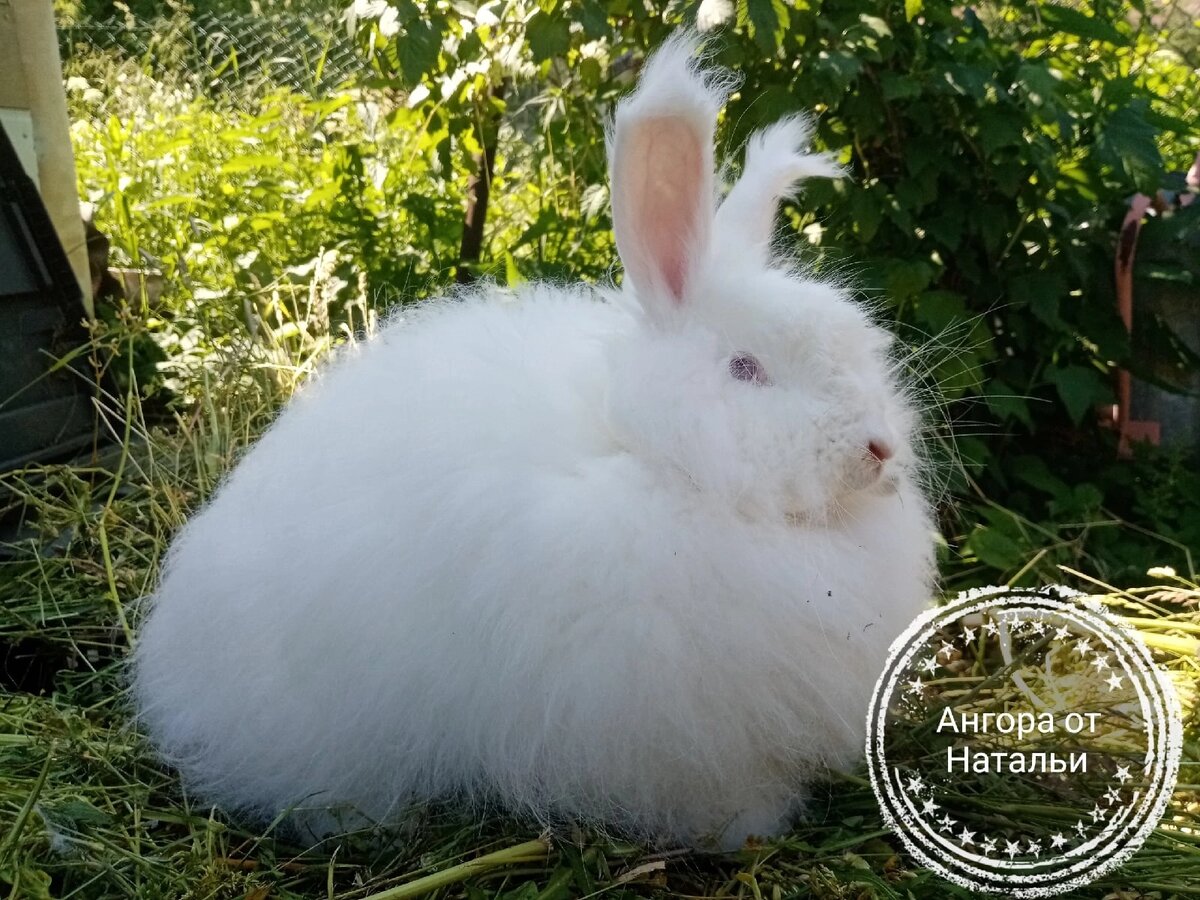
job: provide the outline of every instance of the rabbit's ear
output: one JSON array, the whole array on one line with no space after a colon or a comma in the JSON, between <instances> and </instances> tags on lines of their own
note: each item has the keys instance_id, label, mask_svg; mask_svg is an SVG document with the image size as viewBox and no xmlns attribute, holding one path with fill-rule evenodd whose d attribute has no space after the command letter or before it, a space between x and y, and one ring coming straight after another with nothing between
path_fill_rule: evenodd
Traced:
<instances>
[{"instance_id":1,"label":"rabbit's ear","mask_svg":"<svg viewBox=\"0 0 1200 900\"><path fill-rule=\"evenodd\" d=\"M698 70L694 57L697 41L685 32L670 39L648 60L635 93L619 103L609 141L613 217L616 242L626 273L647 313L662 315L683 305L688 287L709 252L714 210L713 140L717 115L728 92L719 77Z\"/></svg>"},{"instance_id":2,"label":"rabbit's ear","mask_svg":"<svg viewBox=\"0 0 1200 900\"><path fill-rule=\"evenodd\" d=\"M810 124L802 117L790 117L755 133L748 142L743 173L721 205L716 215L716 238L722 246L766 258L769 252L776 212L780 200L791 192L799 181L811 177L841 177L844 173L830 155L803 153L811 136Z\"/></svg>"}]
</instances>

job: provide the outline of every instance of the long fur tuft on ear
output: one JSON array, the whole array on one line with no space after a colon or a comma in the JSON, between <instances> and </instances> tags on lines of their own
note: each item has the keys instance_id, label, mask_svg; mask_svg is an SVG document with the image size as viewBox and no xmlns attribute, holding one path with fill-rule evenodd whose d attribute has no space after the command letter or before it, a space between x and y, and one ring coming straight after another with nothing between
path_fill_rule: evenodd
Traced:
<instances>
[{"instance_id":1,"label":"long fur tuft on ear","mask_svg":"<svg viewBox=\"0 0 1200 900\"><path fill-rule=\"evenodd\" d=\"M688 286L706 261L709 252L715 205L713 147L716 118L731 89L732 79L724 72L702 70L696 58L698 43L693 33L681 33L667 40L647 61L637 90L618 105L609 141L614 234L625 271L638 299L649 314L660 317L685 304Z\"/></svg>"},{"instance_id":2,"label":"long fur tuft on ear","mask_svg":"<svg viewBox=\"0 0 1200 900\"><path fill-rule=\"evenodd\" d=\"M800 115L782 120L753 134L748 142L743 173L717 211L715 229L718 242L725 246L735 246L740 251L766 255L771 241L776 212L779 202L793 191L801 180L813 177L839 178L846 174L829 154L812 154L803 152L811 137L811 123Z\"/></svg>"}]
</instances>

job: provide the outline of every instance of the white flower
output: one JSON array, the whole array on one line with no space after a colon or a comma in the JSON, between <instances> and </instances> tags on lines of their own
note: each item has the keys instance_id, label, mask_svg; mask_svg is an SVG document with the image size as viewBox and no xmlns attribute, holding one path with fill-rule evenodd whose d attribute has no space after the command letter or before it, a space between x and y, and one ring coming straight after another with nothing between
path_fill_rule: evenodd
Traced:
<instances>
[{"instance_id":1,"label":"white flower","mask_svg":"<svg viewBox=\"0 0 1200 900\"><path fill-rule=\"evenodd\" d=\"M475 15L475 24L478 26L491 26L499 24L500 20L495 11L500 6L500 2L491 2L480 6Z\"/></svg>"},{"instance_id":2,"label":"white flower","mask_svg":"<svg viewBox=\"0 0 1200 900\"><path fill-rule=\"evenodd\" d=\"M707 31L721 26L733 16L734 6L731 0L702 0L697 12L697 28L701 31Z\"/></svg>"},{"instance_id":3,"label":"white flower","mask_svg":"<svg viewBox=\"0 0 1200 900\"><path fill-rule=\"evenodd\" d=\"M398 11L396 8L389 5L383 12L379 19L378 28L379 32L383 37L388 38L394 37L400 30Z\"/></svg>"},{"instance_id":4,"label":"white flower","mask_svg":"<svg viewBox=\"0 0 1200 900\"><path fill-rule=\"evenodd\" d=\"M390 8L386 0L355 0L353 7L353 15L360 18L372 18L380 16L385 13L386 10Z\"/></svg>"},{"instance_id":5,"label":"white flower","mask_svg":"<svg viewBox=\"0 0 1200 900\"><path fill-rule=\"evenodd\" d=\"M416 86L410 93L405 104L410 108L414 108L424 101L430 94L430 89L423 83Z\"/></svg>"},{"instance_id":6,"label":"white flower","mask_svg":"<svg viewBox=\"0 0 1200 900\"><path fill-rule=\"evenodd\" d=\"M467 77L467 73L461 69L457 69L449 76L439 80L440 93L443 99L449 99L458 89Z\"/></svg>"}]
</instances>

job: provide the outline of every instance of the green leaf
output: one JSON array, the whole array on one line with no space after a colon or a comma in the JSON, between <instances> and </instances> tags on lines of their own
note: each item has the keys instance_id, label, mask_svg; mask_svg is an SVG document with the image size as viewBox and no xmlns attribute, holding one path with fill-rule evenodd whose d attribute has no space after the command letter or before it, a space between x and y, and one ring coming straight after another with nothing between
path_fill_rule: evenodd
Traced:
<instances>
[{"instance_id":1,"label":"green leaf","mask_svg":"<svg viewBox=\"0 0 1200 900\"><path fill-rule=\"evenodd\" d=\"M1009 284L1008 295L1014 303L1026 303L1034 314L1042 323L1056 330L1065 330L1067 327L1058 314L1061 298L1067 295L1067 283L1060 273L1034 272L1014 277Z\"/></svg>"},{"instance_id":2,"label":"green leaf","mask_svg":"<svg viewBox=\"0 0 1200 900\"><path fill-rule=\"evenodd\" d=\"M861 14L860 20L867 30L879 38L887 37L891 37L893 33L885 20L876 16L865 14Z\"/></svg>"},{"instance_id":3,"label":"green leaf","mask_svg":"<svg viewBox=\"0 0 1200 900\"><path fill-rule=\"evenodd\" d=\"M418 19L408 23L404 30L390 42L389 48L393 48L404 81L409 87L418 84L424 76L433 72L437 65L440 52L442 35L437 23L444 21L439 17L430 20Z\"/></svg>"},{"instance_id":4,"label":"green leaf","mask_svg":"<svg viewBox=\"0 0 1200 900\"><path fill-rule=\"evenodd\" d=\"M782 42L788 18L788 10L784 0L745 0L747 17L750 25L750 33L763 52L773 55Z\"/></svg>"},{"instance_id":5,"label":"green leaf","mask_svg":"<svg viewBox=\"0 0 1200 900\"><path fill-rule=\"evenodd\" d=\"M1137 187L1147 191L1153 191L1161 180L1163 167L1162 160L1157 144L1157 130L1144 119L1138 106L1129 106L1118 110L1109 117L1097 142L1098 149L1129 177Z\"/></svg>"},{"instance_id":6,"label":"green leaf","mask_svg":"<svg viewBox=\"0 0 1200 900\"><path fill-rule=\"evenodd\" d=\"M884 72L880 80L883 98L888 101L917 97L921 94L922 87L918 80L908 75L890 72Z\"/></svg>"},{"instance_id":7,"label":"green leaf","mask_svg":"<svg viewBox=\"0 0 1200 900\"><path fill-rule=\"evenodd\" d=\"M982 370L978 354L968 351L960 351L934 368L929 379L931 383L936 385L939 396L945 399L953 399L961 396L968 391L977 392L980 386Z\"/></svg>"},{"instance_id":8,"label":"green leaf","mask_svg":"<svg viewBox=\"0 0 1200 900\"><path fill-rule=\"evenodd\" d=\"M397 9L399 22L405 24L419 17L422 13L422 8L413 0L390 0L389 4Z\"/></svg>"},{"instance_id":9,"label":"green leaf","mask_svg":"<svg viewBox=\"0 0 1200 900\"><path fill-rule=\"evenodd\" d=\"M1028 406L1026 398L1018 394L1006 383L998 379L993 379L987 386L984 398L991 412L1004 422L1010 419L1016 419L1032 431L1034 424Z\"/></svg>"},{"instance_id":10,"label":"green leaf","mask_svg":"<svg viewBox=\"0 0 1200 900\"><path fill-rule=\"evenodd\" d=\"M1096 485L1086 482L1073 486L1073 499L1079 508L1090 511L1094 514L1099 511L1100 506L1104 501L1104 494Z\"/></svg>"},{"instance_id":11,"label":"green leaf","mask_svg":"<svg viewBox=\"0 0 1200 900\"><path fill-rule=\"evenodd\" d=\"M963 469L969 472L975 473L987 466L993 457L992 449L987 442L978 437L964 435L955 441L957 456Z\"/></svg>"},{"instance_id":12,"label":"green leaf","mask_svg":"<svg viewBox=\"0 0 1200 900\"><path fill-rule=\"evenodd\" d=\"M582 84L591 89L597 89L603 80L604 74L600 61L592 57L585 57L579 61L577 70Z\"/></svg>"},{"instance_id":13,"label":"green leaf","mask_svg":"<svg viewBox=\"0 0 1200 900\"><path fill-rule=\"evenodd\" d=\"M929 172L925 177L917 178L903 178L896 183L895 190L895 196L905 210L915 215L938 198L937 181L937 172Z\"/></svg>"},{"instance_id":14,"label":"green leaf","mask_svg":"<svg viewBox=\"0 0 1200 900\"><path fill-rule=\"evenodd\" d=\"M578 11L578 20L582 27L584 36L590 40L596 40L608 36L610 30L605 6L597 0L587 0Z\"/></svg>"},{"instance_id":15,"label":"green leaf","mask_svg":"<svg viewBox=\"0 0 1200 900\"><path fill-rule=\"evenodd\" d=\"M957 249L962 239L964 220L964 211L956 205L952 205L937 215L925 221L925 228L928 234L945 247L952 251Z\"/></svg>"},{"instance_id":16,"label":"green leaf","mask_svg":"<svg viewBox=\"0 0 1200 900\"><path fill-rule=\"evenodd\" d=\"M555 57L565 55L570 47L570 36L569 23L563 18L539 11L527 22L526 35L534 60L539 63Z\"/></svg>"},{"instance_id":17,"label":"green leaf","mask_svg":"<svg viewBox=\"0 0 1200 900\"><path fill-rule=\"evenodd\" d=\"M146 212L158 209L167 208L173 206L194 204L198 201L194 195L186 194L173 194L168 196L158 198L147 203L140 205L139 210Z\"/></svg>"},{"instance_id":18,"label":"green leaf","mask_svg":"<svg viewBox=\"0 0 1200 900\"><path fill-rule=\"evenodd\" d=\"M898 300L903 300L914 296L926 288L933 279L934 271L930 264L919 261L894 261L886 267L886 285L889 295Z\"/></svg>"},{"instance_id":19,"label":"green leaf","mask_svg":"<svg viewBox=\"0 0 1200 900\"><path fill-rule=\"evenodd\" d=\"M1073 486L1062 494L1056 495L1048 505L1048 512L1059 521L1084 521L1093 520L1099 517L1100 508L1104 500L1104 493L1096 485L1086 482Z\"/></svg>"},{"instance_id":20,"label":"green leaf","mask_svg":"<svg viewBox=\"0 0 1200 900\"><path fill-rule=\"evenodd\" d=\"M39 810L43 818L53 829L77 832L93 826L102 826L111 822L111 816L81 798L75 798L60 802L48 804ZM165 359L165 353L158 358ZM157 349L157 345L150 345Z\"/></svg>"},{"instance_id":21,"label":"green leaf","mask_svg":"<svg viewBox=\"0 0 1200 900\"><path fill-rule=\"evenodd\" d=\"M989 526L980 526L971 534L968 548L981 562L998 570L1005 571L1017 568L1024 562L1025 551L1014 540L995 527Z\"/></svg>"},{"instance_id":22,"label":"green leaf","mask_svg":"<svg viewBox=\"0 0 1200 900\"><path fill-rule=\"evenodd\" d=\"M312 190L304 200L303 209L308 210L317 209L336 197L341 193L341 185L335 180L331 180Z\"/></svg>"},{"instance_id":23,"label":"green leaf","mask_svg":"<svg viewBox=\"0 0 1200 900\"><path fill-rule=\"evenodd\" d=\"M1044 4L1038 8L1043 21L1055 30L1065 32L1090 40L1095 40L1119 46L1128 45L1128 39L1106 20L1087 15L1077 10L1053 4Z\"/></svg>"},{"instance_id":24,"label":"green leaf","mask_svg":"<svg viewBox=\"0 0 1200 900\"><path fill-rule=\"evenodd\" d=\"M940 169L949 165L945 136L940 134L935 137L915 135L905 141L905 163L910 175L919 175L931 168ZM924 115L926 111L922 109L913 109L913 115Z\"/></svg>"},{"instance_id":25,"label":"green leaf","mask_svg":"<svg viewBox=\"0 0 1200 900\"><path fill-rule=\"evenodd\" d=\"M845 92L862 71L862 63L856 56L844 50L822 50L818 54L815 68L817 72L825 76L830 88L834 94Z\"/></svg>"},{"instance_id":26,"label":"green leaf","mask_svg":"<svg viewBox=\"0 0 1200 900\"><path fill-rule=\"evenodd\" d=\"M1142 113L1144 119L1159 130L1183 137L1187 137L1193 134L1196 128L1195 124L1178 117L1146 108Z\"/></svg>"},{"instance_id":27,"label":"green leaf","mask_svg":"<svg viewBox=\"0 0 1200 900\"><path fill-rule=\"evenodd\" d=\"M965 298L960 294L948 291L936 290L921 293L916 300L915 317L931 334L939 334L954 323L964 319L968 316Z\"/></svg>"},{"instance_id":28,"label":"green leaf","mask_svg":"<svg viewBox=\"0 0 1200 900\"><path fill-rule=\"evenodd\" d=\"M982 239L985 247L990 254L997 254L1009 237L1009 209L993 204L977 204L968 214L968 220Z\"/></svg>"},{"instance_id":29,"label":"green leaf","mask_svg":"<svg viewBox=\"0 0 1200 900\"><path fill-rule=\"evenodd\" d=\"M993 73L989 70L979 66L969 65L951 65L943 75L947 84L958 93L978 99L983 99L987 93L987 89Z\"/></svg>"},{"instance_id":30,"label":"green leaf","mask_svg":"<svg viewBox=\"0 0 1200 900\"><path fill-rule=\"evenodd\" d=\"M1073 422L1079 424L1092 406L1103 401L1111 401L1112 391L1095 369L1074 365L1061 368L1050 369L1048 375Z\"/></svg>"},{"instance_id":31,"label":"green leaf","mask_svg":"<svg viewBox=\"0 0 1200 900\"><path fill-rule=\"evenodd\" d=\"M988 156L992 156L999 148L1024 145L1023 127L1025 119L1017 110L1007 106L989 106L979 110L978 117L980 146Z\"/></svg>"},{"instance_id":32,"label":"green leaf","mask_svg":"<svg viewBox=\"0 0 1200 900\"><path fill-rule=\"evenodd\" d=\"M906 21L911 22L922 12L924 5L923 0L905 0L905 13Z\"/></svg>"},{"instance_id":33,"label":"green leaf","mask_svg":"<svg viewBox=\"0 0 1200 900\"><path fill-rule=\"evenodd\" d=\"M219 170L222 174L233 174L246 172L261 168L276 169L284 165L284 161L278 155L257 154L233 157L220 165Z\"/></svg>"},{"instance_id":34,"label":"green leaf","mask_svg":"<svg viewBox=\"0 0 1200 900\"><path fill-rule=\"evenodd\" d=\"M525 278L520 273L515 260L511 253L505 253L505 262L506 284L509 287L515 287L525 282Z\"/></svg>"},{"instance_id":35,"label":"green leaf","mask_svg":"<svg viewBox=\"0 0 1200 900\"><path fill-rule=\"evenodd\" d=\"M1012 469L1016 478L1037 489L1054 497L1069 496L1071 488L1051 472L1042 458L1026 454L1012 460Z\"/></svg>"},{"instance_id":36,"label":"green leaf","mask_svg":"<svg viewBox=\"0 0 1200 900\"><path fill-rule=\"evenodd\" d=\"M1016 198L1022 187L1030 182L1030 168L1024 160L1010 158L1002 159L993 158L988 167L988 173L995 185L996 190L1007 198Z\"/></svg>"},{"instance_id":37,"label":"green leaf","mask_svg":"<svg viewBox=\"0 0 1200 900\"><path fill-rule=\"evenodd\" d=\"M1018 69L1014 84L1036 107L1054 103L1059 95L1060 85L1047 64L1041 61L1023 63Z\"/></svg>"},{"instance_id":38,"label":"green leaf","mask_svg":"<svg viewBox=\"0 0 1200 900\"><path fill-rule=\"evenodd\" d=\"M877 199L869 191L860 189L852 189L848 205L854 231L864 244L872 240L882 220L882 211Z\"/></svg>"}]
</instances>

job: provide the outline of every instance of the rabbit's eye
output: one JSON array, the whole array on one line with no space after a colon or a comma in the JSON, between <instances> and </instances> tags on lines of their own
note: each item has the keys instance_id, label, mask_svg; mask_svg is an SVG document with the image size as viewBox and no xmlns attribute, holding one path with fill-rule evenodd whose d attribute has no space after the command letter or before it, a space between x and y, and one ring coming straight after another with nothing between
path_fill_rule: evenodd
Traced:
<instances>
[{"instance_id":1,"label":"rabbit's eye","mask_svg":"<svg viewBox=\"0 0 1200 900\"><path fill-rule=\"evenodd\" d=\"M756 357L750 354L741 353L736 355L730 360L729 369L731 376L740 381L750 382L761 385L770 384L769 379L762 365Z\"/></svg>"}]
</instances>

